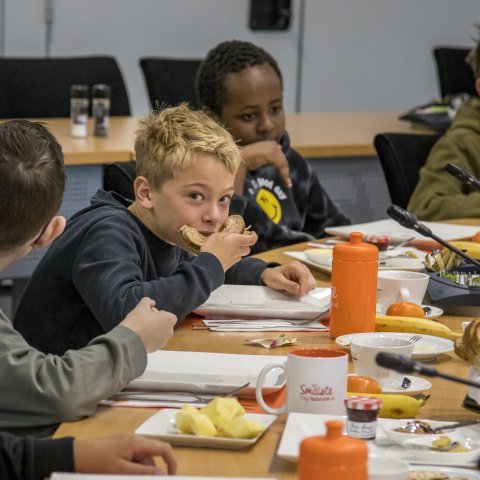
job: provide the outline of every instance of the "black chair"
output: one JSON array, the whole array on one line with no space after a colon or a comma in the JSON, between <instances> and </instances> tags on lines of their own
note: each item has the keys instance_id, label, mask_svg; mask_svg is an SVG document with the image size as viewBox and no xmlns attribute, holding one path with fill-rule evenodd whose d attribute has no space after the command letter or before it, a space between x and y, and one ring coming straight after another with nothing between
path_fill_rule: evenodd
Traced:
<instances>
[{"instance_id":1,"label":"black chair","mask_svg":"<svg viewBox=\"0 0 480 480\"><path fill-rule=\"evenodd\" d=\"M135 199L133 184L136 177L136 161L129 161L127 162L118 162L107 165L104 168L104 189L107 191L112 191L128 199L133 200Z\"/></svg>"},{"instance_id":2,"label":"black chair","mask_svg":"<svg viewBox=\"0 0 480 480\"><path fill-rule=\"evenodd\" d=\"M433 146L441 135L406 134L396 133L380 133L375 136L374 143L386 180L392 203L404 208L406 208L411 195L418 182L420 168L424 165L430 151Z\"/></svg>"},{"instance_id":3,"label":"black chair","mask_svg":"<svg viewBox=\"0 0 480 480\"><path fill-rule=\"evenodd\" d=\"M198 68L201 62L201 59L179 59L155 57L142 57L139 62L145 81L150 101L151 107L155 109L164 106L175 106L184 101L188 102L192 108L199 108L195 91L195 79Z\"/></svg>"},{"instance_id":4,"label":"black chair","mask_svg":"<svg viewBox=\"0 0 480 480\"><path fill-rule=\"evenodd\" d=\"M70 85L75 84L85 84L90 86L94 84L103 83L111 85L111 116L130 115L130 107L126 88L123 77L115 58L108 56L85 56L83 57L15 58L4 57L0 59L0 118L13 118L68 117L70 113Z\"/></svg>"},{"instance_id":5,"label":"black chair","mask_svg":"<svg viewBox=\"0 0 480 480\"><path fill-rule=\"evenodd\" d=\"M475 88L475 78L471 66L466 63L465 59L470 50L469 48L453 47L436 47L433 50L441 96L444 97L451 95L462 93L466 93L476 97L477 95Z\"/></svg>"}]
</instances>

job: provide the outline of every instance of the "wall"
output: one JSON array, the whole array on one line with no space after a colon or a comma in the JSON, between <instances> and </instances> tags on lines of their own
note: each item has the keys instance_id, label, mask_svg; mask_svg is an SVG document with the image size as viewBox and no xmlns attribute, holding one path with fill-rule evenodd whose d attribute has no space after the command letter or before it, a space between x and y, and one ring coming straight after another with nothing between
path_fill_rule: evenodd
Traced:
<instances>
[{"instance_id":1,"label":"wall","mask_svg":"<svg viewBox=\"0 0 480 480\"><path fill-rule=\"evenodd\" d=\"M431 99L438 93L431 50L437 44L471 45L476 32L472 24L480 19L480 1L473 0L293 0L294 15L292 28L285 32L251 32L247 27L249 0L0 0L6 3L5 55L44 55L46 50L45 1L53 1L55 14L51 50L51 55L112 54L118 58L126 78L134 114L143 115L148 109L146 92L137 62L139 57L147 55L201 57L220 40L235 38L250 40L263 46L277 58L285 76L286 110L295 111L298 48L303 38L304 46L300 107L302 111L402 110ZM300 38L299 26L301 7L305 5L305 27Z\"/></svg>"}]
</instances>

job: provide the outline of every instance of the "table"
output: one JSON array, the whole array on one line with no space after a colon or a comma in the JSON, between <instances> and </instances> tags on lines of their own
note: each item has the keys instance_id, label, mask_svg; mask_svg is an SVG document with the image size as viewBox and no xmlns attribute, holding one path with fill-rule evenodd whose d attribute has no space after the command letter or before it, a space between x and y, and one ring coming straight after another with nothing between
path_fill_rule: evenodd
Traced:
<instances>
[{"instance_id":1,"label":"table","mask_svg":"<svg viewBox=\"0 0 480 480\"><path fill-rule=\"evenodd\" d=\"M380 132L396 132L403 133L422 132L422 130L413 130L410 123L398 120L399 112L325 112L323 113L308 113L286 114L287 130L290 134L292 146L307 158L338 157L367 157L376 155L373 143L374 136ZM134 156L134 140L139 118L125 117L110 117L109 136L105 138L94 137L90 134L87 138L73 138L70 134L70 118L57 118L37 119L48 124L49 128L59 141L65 154L65 164L72 165L107 164L112 162L133 160ZM88 127L90 133L93 129L91 118Z\"/></svg>"},{"instance_id":2,"label":"table","mask_svg":"<svg viewBox=\"0 0 480 480\"><path fill-rule=\"evenodd\" d=\"M281 480L292 480L296 478L296 465L278 458L276 452L285 424L286 417L281 415L252 449L236 451L174 447L179 466L178 475L237 476L269 477ZM81 438L102 436L121 433L132 432L158 409L153 408L149 409L110 407L100 407L96 416L78 422L62 424L55 433L55 437L71 435ZM238 332L234 333L212 332L201 330L192 331L188 322L176 331L166 348L170 350L179 350L252 354L252 348L245 345L245 340L255 338L259 333ZM421 417L440 420L459 420L473 418L478 418L478 414L462 408L461 403L467 391L467 387L456 385L452 389L452 384L440 379L431 379L433 386L430 398L421 410ZM462 376L467 376L468 365L453 354L443 355L429 364L447 373ZM303 332L298 334L302 346L323 346L333 349L333 342L327 333ZM308 246L304 243L265 252L256 256L268 261L288 262L292 259L282 253L288 250L299 250ZM456 331L460 331L460 317L444 316L441 320ZM288 349L279 348L271 350L263 349L254 350L256 355L284 355ZM313 271L319 287L329 285L329 275L318 271Z\"/></svg>"}]
</instances>

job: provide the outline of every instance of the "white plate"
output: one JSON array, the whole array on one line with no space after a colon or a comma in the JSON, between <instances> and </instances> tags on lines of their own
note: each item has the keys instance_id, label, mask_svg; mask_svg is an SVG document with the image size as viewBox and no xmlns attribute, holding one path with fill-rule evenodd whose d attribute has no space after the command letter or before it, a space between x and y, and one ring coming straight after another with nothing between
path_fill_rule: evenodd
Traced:
<instances>
[{"instance_id":1,"label":"white plate","mask_svg":"<svg viewBox=\"0 0 480 480\"><path fill-rule=\"evenodd\" d=\"M148 361L146 370L142 375L128 385L127 389L134 389L160 391L224 394L250 381L250 385L235 395L244 397L254 397L256 381L259 373L266 364L282 362L286 357L280 356L231 354L179 351L166 351L160 350L148 355ZM274 369L267 374L263 390L264 394L272 393L280 389L285 383L285 373L280 369Z\"/></svg>"},{"instance_id":2,"label":"white plate","mask_svg":"<svg viewBox=\"0 0 480 480\"><path fill-rule=\"evenodd\" d=\"M412 438L418 438L419 434L400 432L394 430L405 425L413 420L409 419L383 419L381 423L379 431L377 431L377 438L381 438L383 433L387 437L389 441L397 445L403 446L404 442ZM445 425L450 425L456 422L450 421L437 421L425 419L421 419L421 421L428 423L432 428L441 427ZM434 434L421 434L422 438L431 438L437 436ZM455 433L458 430L449 430L446 434L450 435Z\"/></svg>"},{"instance_id":3,"label":"white plate","mask_svg":"<svg viewBox=\"0 0 480 480\"><path fill-rule=\"evenodd\" d=\"M326 431L325 422L329 420L341 420L346 423L346 416L335 416L312 414L290 413L287 420L279 446L277 450L277 455L281 458L293 462L298 462L300 444L303 439L311 436L320 435L324 435ZM369 449L369 455L384 456L389 456L409 462L405 448L396 445L392 445L383 430L383 425L393 422L398 422L399 420L380 418L377 423L377 434L375 442L366 442ZM458 434L465 438L480 434L480 426L466 427L458 429ZM473 466L473 464L469 463L464 466ZM442 465L451 465L451 463L444 463ZM438 467L431 468L427 470L434 470ZM415 463L426 463L419 461L415 461ZM474 477L478 480L478 473L476 473L477 477Z\"/></svg>"},{"instance_id":4,"label":"white plate","mask_svg":"<svg viewBox=\"0 0 480 480\"><path fill-rule=\"evenodd\" d=\"M414 236L414 242L420 241L428 243L433 242L420 234L410 229L403 227L395 221L391 219L385 219L361 224L336 227L331 227L325 228L325 232L331 235L347 238L351 232L361 232L365 235L373 234L378 235L386 235L390 236L393 242L398 243ZM453 240L471 238L478 230L478 226L457 225L444 223L432 222L421 222L431 229L434 234L443 239L448 241Z\"/></svg>"},{"instance_id":5,"label":"white plate","mask_svg":"<svg viewBox=\"0 0 480 480\"><path fill-rule=\"evenodd\" d=\"M445 312L441 308L430 305L426 305L422 304L421 306L424 308L428 308L431 310L425 313L425 317L428 319L435 319L441 316Z\"/></svg>"},{"instance_id":6,"label":"white plate","mask_svg":"<svg viewBox=\"0 0 480 480\"><path fill-rule=\"evenodd\" d=\"M405 377L409 379L411 383L409 387L404 389L398 388L383 388L382 391L383 394L392 394L413 395L418 394L431 389L432 385L431 382L419 377L405 375Z\"/></svg>"},{"instance_id":7,"label":"white plate","mask_svg":"<svg viewBox=\"0 0 480 480\"><path fill-rule=\"evenodd\" d=\"M296 413L290 413L287 420L277 452L277 455L281 458L288 461L294 462L298 461L300 445L301 441L305 438L313 436L324 435L326 431L325 422L329 420L341 420L346 423L346 416L325 415Z\"/></svg>"},{"instance_id":8,"label":"white plate","mask_svg":"<svg viewBox=\"0 0 480 480\"><path fill-rule=\"evenodd\" d=\"M317 288L300 298L295 298L262 286L236 285L229 285L225 284L213 292L205 303L199 306L194 312L210 318L215 317L236 316L242 318L267 318L300 319L308 320L316 318L329 309L331 289L327 288Z\"/></svg>"},{"instance_id":9,"label":"white plate","mask_svg":"<svg viewBox=\"0 0 480 480\"><path fill-rule=\"evenodd\" d=\"M412 359L424 361L432 360L439 355L450 352L454 350L454 344L451 340L439 337L426 335L422 335L422 337L415 343L412 356ZM336 344L344 348L349 349L351 338L358 336L372 336L381 338L390 337L408 339L413 335L412 333L382 332L374 332L370 333L363 333L343 335L336 338Z\"/></svg>"},{"instance_id":10,"label":"white plate","mask_svg":"<svg viewBox=\"0 0 480 480\"><path fill-rule=\"evenodd\" d=\"M458 468L441 467L433 466L409 466L409 472L418 472L422 471L437 472L442 473L451 477L460 478L464 478L467 480L479 480L479 474L475 470Z\"/></svg>"},{"instance_id":11,"label":"white plate","mask_svg":"<svg viewBox=\"0 0 480 480\"><path fill-rule=\"evenodd\" d=\"M329 264L327 264L325 259L314 261L308 258L305 252L309 250L303 251L292 251L284 252L284 254L290 256L315 269L327 273L331 273L332 269L331 264L331 256ZM379 265L379 271L386 270L395 270L418 271L424 268L423 261L419 262L418 259L413 259L414 263L407 260L402 259L401 262L411 262L409 263L405 263L400 266L396 262L397 267L393 264Z\"/></svg>"},{"instance_id":12,"label":"white plate","mask_svg":"<svg viewBox=\"0 0 480 480\"><path fill-rule=\"evenodd\" d=\"M254 444L262 436L260 435L252 439L243 439L220 437L209 437L183 434L176 428L175 421L175 414L180 410L176 409L163 409L156 413L136 429L134 433L149 437L155 437L175 445L229 449L241 449ZM256 414L246 413L246 418L259 422L267 429L274 422L277 416L268 414Z\"/></svg>"},{"instance_id":13,"label":"white plate","mask_svg":"<svg viewBox=\"0 0 480 480\"><path fill-rule=\"evenodd\" d=\"M420 306L423 308L427 308L429 309L426 313L424 309L425 318L430 319L432 320L440 317L445 312L441 308L429 305L423 304ZM377 304L376 307L376 312L386 314L381 309L379 304Z\"/></svg>"},{"instance_id":14,"label":"white plate","mask_svg":"<svg viewBox=\"0 0 480 480\"><path fill-rule=\"evenodd\" d=\"M409 459L436 464L439 462L448 461L449 464L459 464L474 463L480 456L480 444L477 439L467 440L463 439L457 435L446 433L446 435L452 439L452 441L456 441L470 449L465 452L442 452L429 449L438 435L428 438L411 438L405 441L403 445L407 453Z\"/></svg>"},{"instance_id":15,"label":"white plate","mask_svg":"<svg viewBox=\"0 0 480 480\"><path fill-rule=\"evenodd\" d=\"M69 473L60 473L54 472L49 478L52 480L159 480L159 476L143 475L132 475L110 474L91 474ZM182 476L176 475L174 480L273 480L270 478L246 477L227 477L196 476Z\"/></svg>"}]
</instances>

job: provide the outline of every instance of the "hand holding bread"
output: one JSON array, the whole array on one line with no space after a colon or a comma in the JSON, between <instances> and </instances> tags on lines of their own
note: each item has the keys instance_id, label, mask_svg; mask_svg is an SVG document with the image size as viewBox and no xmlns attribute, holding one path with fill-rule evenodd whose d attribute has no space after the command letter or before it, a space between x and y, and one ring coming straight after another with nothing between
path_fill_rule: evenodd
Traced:
<instances>
[{"instance_id":1,"label":"hand holding bread","mask_svg":"<svg viewBox=\"0 0 480 480\"><path fill-rule=\"evenodd\" d=\"M225 271L239 261L242 257L247 256L250 252L250 247L256 243L257 239L257 235L246 227L244 220L240 215L230 215L218 233L214 233L207 237L199 232L196 228L186 225L182 226L178 231L179 239L179 245L192 254L197 255L202 251L211 253L217 257L222 264Z\"/></svg>"}]
</instances>

